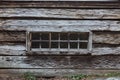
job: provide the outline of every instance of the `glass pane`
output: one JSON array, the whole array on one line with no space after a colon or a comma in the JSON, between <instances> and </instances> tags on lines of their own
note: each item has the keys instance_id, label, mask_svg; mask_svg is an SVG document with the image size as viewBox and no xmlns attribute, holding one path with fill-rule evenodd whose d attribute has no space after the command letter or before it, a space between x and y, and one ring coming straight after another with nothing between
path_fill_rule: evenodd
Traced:
<instances>
[{"instance_id":1,"label":"glass pane","mask_svg":"<svg viewBox=\"0 0 120 80\"><path fill-rule=\"evenodd\" d=\"M58 43L56 42L52 42L51 44L51 48L58 48Z\"/></svg>"},{"instance_id":2,"label":"glass pane","mask_svg":"<svg viewBox=\"0 0 120 80\"><path fill-rule=\"evenodd\" d=\"M77 49L78 44L77 46L78 43L76 42L71 42L73 43L70 43L70 48Z\"/></svg>"},{"instance_id":3,"label":"glass pane","mask_svg":"<svg viewBox=\"0 0 120 80\"><path fill-rule=\"evenodd\" d=\"M52 33L51 36L51 40L58 40L59 39L58 34L59 33Z\"/></svg>"},{"instance_id":4,"label":"glass pane","mask_svg":"<svg viewBox=\"0 0 120 80\"><path fill-rule=\"evenodd\" d=\"M82 40L88 40L89 34L90 33L80 33L79 35L79 39Z\"/></svg>"},{"instance_id":5,"label":"glass pane","mask_svg":"<svg viewBox=\"0 0 120 80\"><path fill-rule=\"evenodd\" d=\"M80 42L79 45L81 49L87 49L87 47L88 43L86 42Z\"/></svg>"},{"instance_id":6,"label":"glass pane","mask_svg":"<svg viewBox=\"0 0 120 80\"><path fill-rule=\"evenodd\" d=\"M32 33L32 40L40 40L40 33Z\"/></svg>"},{"instance_id":7,"label":"glass pane","mask_svg":"<svg viewBox=\"0 0 120 80\"><path fill-rule=\"evenodd\" d=\"M60 44L60 48L68 48L68 43L66 42L61 42Z\"/></svg>"},{"instance_id":8,"label":"glass pane","mask_svg":"<svg viewBox=\"0 0 120 80\"><path fill-rule=\"evenodd\" d=\"M68 49L68 45L69 44L71 50L72 49L78 49L78 45L79 43L79 48L82 49L87 49L88 43L89 42L79 42L78 44L77 40L78 42L78 37L79 39L85 41L83 40L88 40L89 38L89 33L87 32L75 32L71 33L73 32L69 33L65 32L67 33L62 33L54 32L56 33L52 32L51 35L51 43L49 43L50 39L49 40L50 35L49 34L51 33L46 32L48 33L41 33L43 32L37 33L39 32L35 32L33 33L32 34L32 40L40 40L41 38L42 42L31 42L31 48L40 48L41 45L41 48L45 48L49 49L50 47L53 48L58 48L59 44L58 46L59 41L58 43L59 39L59 33L60 35L60 41L61 39L60 44L60 48L63 49ZM68 38L70 40L70 42L68 43ZM69 37L68 36L68 34L70 34Z\"/></svg>"},{"instance_id":9,"label":"glass pane","mask_svg":"<svg viewBox=\"0 0 120 80\"><path fill-rule=\"evenodd\" d=\"M41 42L41 48L49 48L49 42Z\"/></svg>"},{"instance_id":10,"label":"glass pane","mask_svg":"<svg viewBox=\"0 0 120 80\"><path fill-rule=\"evenodd\" d=\"M41 40L49 40L49 33L42 33L41 36Z\"/></svg>"},{"instance_id":11,"label":"glass pane","mask_svg":"<svg viewBox=\"0 0 120 80\"><path fill-rule=\"evenodd\" d=\"M39 44L41 43L37 42L32 42L32 43L31 47L34 48L39 48Z\"/></svg>"},{"instance_id":12,"label":"glass pane","mask_svg":"<svg viewBox=\"0 0 120 80\"><path fill-rule=\"evenodd\" d=\"M60 40L68 40L68 34L66 33L61 33L60 36Z\"/></svg>"},{"instance_id":13,"label":"glass pane","mask_svg":"<svg viewBox=\"0 0 120 80\"><path fill-rule=\"evenodd\" d=\"M70 40L78 40L78 34L76 33L71 33L70 36Z\"/></svg>"}]
</instances>

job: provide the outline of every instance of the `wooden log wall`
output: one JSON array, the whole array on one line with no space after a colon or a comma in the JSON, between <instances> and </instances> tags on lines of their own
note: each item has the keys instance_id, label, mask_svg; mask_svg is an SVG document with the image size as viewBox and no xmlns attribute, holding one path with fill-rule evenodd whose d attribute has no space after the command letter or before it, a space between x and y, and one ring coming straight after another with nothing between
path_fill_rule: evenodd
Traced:
<instances>
[{"instance_id":1,"label":"wooden log wall","mask_svg":"<svg viewBox=\"0 0 120 80\"><path fill-rule=\"evenodd\" d=\"M60 76L66 74L66 75L83 73L90 74L105 72L119 71L120 67L120 55L119 57L120 51L120 2L116 0L117 1L101 1L99 2L95 1L89 2L91 1L63 1L52 1L28 0L2 0L4 1L0 1L0 73L20 73L29 72L38 73L43 76ZM36 53L37 52L35 52L30 55L27 53L26 48L26 32L29 31L44 31L57 32L82 31L89 31L89 30L93 32L92 39L93 37L92 42L93 47L91 52L87 51L73 52L46 52L48 51Z\"/></svg>"}]
</instances>

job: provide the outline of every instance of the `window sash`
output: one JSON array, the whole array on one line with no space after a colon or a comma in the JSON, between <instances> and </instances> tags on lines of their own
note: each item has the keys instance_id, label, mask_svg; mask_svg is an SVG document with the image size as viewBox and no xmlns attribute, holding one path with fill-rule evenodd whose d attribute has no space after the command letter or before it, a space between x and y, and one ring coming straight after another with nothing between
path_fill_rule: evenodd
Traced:
<instances>
[{"instance_id":1,"label":"window sash","mask_svg":"<svg viewBox=\"0 0 120 80\"><path fill-rule=\"evenodd\" d=\"M27 37L26 41L27 45L26 43L27 49L27 51L74 51L87 50L91 51L92 49L92 32L64 32L68 34L68 40L61 40L61 36L59 36L63 33L62 32L58 32L58 40L52 40L51 37L52 35L50 34L55 32L27 32ZM83 33L88 33L89 35L88 36L88 40L82 40L78 39L80 38L79 36L77 40L70 40L69 38L69 34L73 34L73 33L77 34L76 33L78 34ZM40 36L38 37L41 39L37 40L32 40L32 34L35 33L42 35L44 33L48 33L49 35L49 40L42 40ZM44 42L48 42L49 43L49 47L47 48L42 48L41 43ZM39 48L32 48L32 43L34 42L38 42L39 44ZM68 44L68 47L66 48L61 48L61 43L64 42ZM84 48L86 49L80 48L80 43L86 43L87 45L86 46L88 47ZM58 46L57 48L51 48L52 43L53 43L56 42ZM72 44L73 42L74 44L77 43L77 47L75 48L71 48L70 43Z\"/></svg>"}]
</instances>

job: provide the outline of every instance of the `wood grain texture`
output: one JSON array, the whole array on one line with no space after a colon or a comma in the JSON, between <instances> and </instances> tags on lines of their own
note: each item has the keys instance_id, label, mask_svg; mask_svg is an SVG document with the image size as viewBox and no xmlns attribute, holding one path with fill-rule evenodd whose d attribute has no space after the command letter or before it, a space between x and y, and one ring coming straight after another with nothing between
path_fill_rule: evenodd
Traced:
<instances>
[{"instance_id":1,"label":"wood grain texture","mask_svg":"<svg viewBox=\"0 0 120 80\"><path fill-rule=\"evenodd\" d=\"M107 2L112 1L120 1L118 0L68 0L71 1L100 1L98 2L105 1L109 1ZM67 0L43 0L46 1L69 1ZM22 0L3 0L6 1L24 1ZM42 0L23 0L26 1L44 1Z\"/></svg>"},{"instance_id":2,"label":"wood grain texture","mask_svg":"<svg viewBox=\"0 0 120 80\"><path fill-rule=\"evenodd\" d=\"M93 55L119 55L120 53L120 47L104 47L100 48L93 48L93 51L90 53ZM103 43L103 45L104 45L104 44Z\"/></svg>"},{"instance_id":3,"label":"wood grain texture","mask_svg":"<svg viewBox=\"0 0 120 80\"><path fill-rule=\"evenodd\" d=\"M111 32L113 31L109 32L105 31L107 32L103 31L100 32L100 31L97 32L92 32L94 33L93 36L93 43L105 43L102 45L107 44L116 44L120 45L120 32Z\"/></svg>"},{"instance_id":4,"label":"wood grain texture","mask_svg":"<svg viewBox=\"0 0 120 80\"><path fill-rule=\"evenodd\" d=\"M120 69L119 64L120 66L120 60L119 62L120 56L0 56L0 68L5 68L5 69L9 68L10 70L10 68L15 69L13 68L20 69Z\"/></svg>"},{"instance_id":5,"label":"wood grain texture","mask_svg":"<svg viewBox=\"0 0 120 80\"><path fill-rule=\"evenodd\" d=\"M92 37L93 37L92 41L94 42L92 43L98 44L98 43L115 45L116 44L117 45L118 44L119 46L120 42L120 32L118 31L114 32L116 31L95 31L97 32L93 32ZM0 43L2 44L6 44L7 42L9 46L9 43L13 44L11 43L16 43L17 45L17 43L21 44L19 43L23 44L24 43L25 45L26 39L26 35L29 35L24 32L20 31L1 31L0 34Z\"/></svg>"},{"instance_id":6,"label":"wood grain texture","mask_svg":"<svg viewBox=\"0 0 120 80\"><path fill-rule=\"evenodd\" d=\"M0 75L9 75L13 76L16 75L20 75L21 74L22 75L27 72L33 73L34 75L38 76L42 77L40 76L46 77L44 76L51 77L59 76L57 77L61 76L59 77L64 76L68 76L78 74L82 74L93 75L97 75L97 74L101 75L102 72L102 74L117 73L118 72L119 74L120 70L118 69L114 70L110 70L106 69L107 70L103 69L105 70L101 69L0 69Z\"/></svg>"},{"instance_id":7,"label":"wood grain texture","mask_svg":"<svg viewBox=\"0 0 120 80\"><path fill-rule=\"evenodd\" d=\"M18 18L16 19L20 18L27 19L25 18L29 19L27 18L32 19L48 19L46 18L50 19L48 18L55 19L120 19L120 10L118 9L40 9L28 8L30 9L26 8L12 8L14 9L10 8L12 9L2 8L4 9L0 9L0 17L5 19L6 18L12 18L10 19L15 18L13 19Z\"/></svg>"},{"instance_id":8,"label":"wood grain texture","mask_svg":"<svg viewBox=\"0 0 120 80\"><path fill-rule=\"evenodd\" d=\"M120 55L120 32L120 9L120 2L114 1L113 0L109 2L105 1L99 1L101 2L93 1L93 2L77 0L75 1L69 0L71 1L61 0L52 0L54 1L47 0L43 1L39 0L4 0L0 1L0 31L1 29L0 36L0 73L16 73L33 72L37 74L41 74L43 76L58 76L71 74L90 73L90 74L94 72L96 75L97 71L96 72L95 69L120 69ZM93 46L92 51L68 52L52 52L48 51L44 52L31 52L29 55L26 51L27 47L26 48L25 41L26 39L25 32L18 32L20 31L31 31L52 32L71 32L92 31L110 31L109 33L95 32L93 34ZM94 46L97 44L101 44L104 46ZM22 42L23 43L16 43L16 41ZM102 70L104 71L99 72L100 74L106 71ZM9 30L12 32L6 31L4 30ZM109 70L110 72L113 70ZM114 32L116 31L117 33Z\"/></svg>"},{"instance_id":9,"label":"wood grain texture","mask_svg":"<svg viewBox=\"0 0 120 80\"><path fill-rule=\"evenodd\" d=\"M32 56L37 55L64 55L62 56L69 55L119 55L120 53L120 46L114 47L108 46L104 47L105 44L101 44L103 45L103 47L93 47L92 50L93 51L83 50L78 51L80 52L76 51L71 51L67 52L63 51L40 51L34 52L36 51L30 52L31 53L26 52L26 48L28 48L26 46L21 44L17 45L18 44L14 45L10 44L12 45L5 44L7 45L0 45L0 55L34 55ZM94 46L94 44L92 45Z\"/></svg>"},{"instance_id":10,"label":"wood grain texture","mask_svg":"<svg viewBox=\"0 0 120 80\"><path fill-rule=\"evenodd\" d=\"M84 64L83 61L82 62L78 62L78 64L76 63L75 65L74 62L76 59L74 60L75 57L74 56L71 64L70 56L0 56L0 67L3 68L29 68L33 69L37 68L35 69L39 68L37 69L41 68L44 69L49 68L53 69L51 68L64 68L62 69L66 68L83 68L83 64L85 67L85 64L87 69L89 66L87 63L88 59L86 59L83 57L79 57L78 60L80 59L80 61L83 60L84 58ZM90 57L85 57L88 58ZM76 67L75 66L76 64Z\"/></svg>"},{"instance_id":11,"label":"wood grain texture","mask_svg":"<svg viewBox=\"0 0 120 80\"><path fill-rule=\"evenodd\" d=\"M32 25L35 26L39 26L37 25L43 26L47 25L48 26L53 26L58 25L59 26L64 25L62 26L68 25L69 26L74 25L72 26L76 25L81 26L86 26L84 25L88 26L92 26L97 25L106 26L110 25L108 26L119 26L120 22L119 20L115 20L111 21L112 20L0 20L0 26L9 25L24 26L28 26Z\"/></svg>"},{"instance_id":12,"label":"wood grain texture","mask_svg":"<svg viewBox=\"0 0 120 80\"><path fill-rule=\"evenodd\" d=\"M116 9L120 8L120 3L118 2L111 2L113 1L109 2L96 2L94 1L90 2L86 2L82 1L84 2L78 1L33 1L35 2L31 1L25 1L27 2L21 1L1 1L0 6L2 8L9 7L7 8L13 7L11 8L15 7L13 8L17 7L18 8L29 7L36 8L34 7L41 8L58 8L56 9L61 8L92 8L90 9L97 8L101 9L100 8L102 9L103 8L110 8L108 9L112 8L110 9L116 8Z\"/></svg>"},{"instance_id":13,"label":"wood grain texture","mask_svg":"<svg viewBox=\"0 0 120 80\"><path fill-rule=\"evenodd\" d=\"M70 21L66 20L0 20L0 30L19 30L17 31L21 30L34 31L46 31L51 32L49 31L54 32L65 32L72 31L72 32L74 31L78 32L76 31L82 31L97 30L101 30L116 31L120 31L120 21L118 20L111 20L113 21L109 20L68 20Z\"/></svg>"},{"instance_id":14,"label":"wood grain texture","mask_svg":"<svg viewBox=\"0 0 120 80\"><path fill-rule=\"evenodd\" d=\"M11 43L13 44L9 43L11 44L3 44L5 45L1 44L0 45L0 55L26 55L26 50L25 52L26 49L25 44L15 44Z\"/></svg>"},{"instance_id":15,"label":"wood grain texture","mask_svg":"<svg viewBox=\"0 0 120 80\"><path fill-rule=\"evenodd\" d=\"M25 42L25 36L26 38L25 33L25 32L20 31L22 32L18 31L0 31L0 42L3 42L1 41L6 42L4 41L9 42L15 42L13 41L20 42Z\"/></svg>"}]
</instances>

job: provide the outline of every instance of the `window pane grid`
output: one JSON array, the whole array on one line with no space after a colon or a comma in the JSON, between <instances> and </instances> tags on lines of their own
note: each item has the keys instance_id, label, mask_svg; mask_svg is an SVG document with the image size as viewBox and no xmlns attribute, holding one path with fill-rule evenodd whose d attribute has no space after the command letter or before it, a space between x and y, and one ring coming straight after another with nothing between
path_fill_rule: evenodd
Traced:
<instances>
[{"instance_id":1,"label":"window pane grid","mask_svg":"<svg viewBox=\"0 0 120 80\"><path fill-rule=\"evenodd\" d=\"M32 44L31 48L34 49L40 49L42 52L42 49L47 49L51 50L52 49L56 49L60 51L64 49L68 50L68 51L72 49L75 49L79 51L81 49L88 49L89 37L88 32L80 33L82 32L75 32L71 33L73 32L69 33L71 32L67 33L62 33L58 32L60 33L49 32L45 33L42 32L34 33L35 32L31 33L31 37L32 37L30 41L31 41L31 46Z\"/></svg>"}]
</instances>

